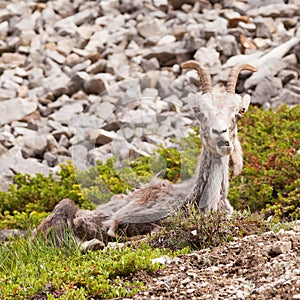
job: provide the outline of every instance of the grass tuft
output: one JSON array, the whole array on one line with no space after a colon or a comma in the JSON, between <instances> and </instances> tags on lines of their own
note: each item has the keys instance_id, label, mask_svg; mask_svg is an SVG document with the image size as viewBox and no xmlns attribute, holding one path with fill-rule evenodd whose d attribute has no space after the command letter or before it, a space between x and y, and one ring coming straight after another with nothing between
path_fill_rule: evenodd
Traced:
<instances>
[{"instance_id":1,"label":"grass tuft","mask_svg":"<svg viewBox=\"0 0 300 300\"><path fill-rule=\"evenodd\" d=\"M264 219L262 215L257 213L253 214L249 212L235 212L232 218L228 219L224 213L220 212L199 213L194 207L190 207L185 211L178 211L171 214L162 224L162 228L161 232L151 237L150 238L149 242L153 247L166 248L173 250L179 250L187 247L192 250L197 250L217 246L247 235L258 234L268 231L272 229L272 224Z\"/></svg>"}]
</instances>

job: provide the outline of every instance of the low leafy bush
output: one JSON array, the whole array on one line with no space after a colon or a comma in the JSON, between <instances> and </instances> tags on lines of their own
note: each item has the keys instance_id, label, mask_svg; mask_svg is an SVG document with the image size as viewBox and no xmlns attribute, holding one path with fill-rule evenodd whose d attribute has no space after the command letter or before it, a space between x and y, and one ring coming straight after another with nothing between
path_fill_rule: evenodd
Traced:
<instances>
[{"instance_id":1,"label":"low leafy bush","mask_svg":"<svg viewBox=\"0 0 300 300\"><path fill-rule=\"evenodd\" d=\"M300 179L299 179L294 182L294 184L289 187L292 190L286 195L288 196L284 196L280 193L278 196L278 200L275 202L270 204L266 204L266 207L262 210L266 216L274 216L275 220L288 219L292 219L294 220L299 219L300 215ZM288 188L287 191L285 192L288 192ZM295 188L292 187L294 186Z\"/></svg>"},{"instance_id":2,"label":"low leafy bush","mask_svg":"<svg viewBox=\"0 0 300 300\"><path fill-rule=\"evenodd\" d=\"M240 209L244 209L248 207L251 211L262 211L269 215L274 215L279 219L290 218L294 219L300 216L299 208L300 204L299 190L300 186L300 129L300 105L291 108L284 106L277 110L266 111L262 109L252 108L249 114L241 122L239 129L240 138L244 151L244 169L243 174L232 181L230 186L229 197L235 208Z\"/></svg>"},{"instance_id":3,"label":"low leafy bush","mask_svg":"<svg viewBox=\"0 0 300 300\"><path fill-rule=\"evenodd\" d=\"M10 185L8 192L0 192L0 228L26 228L38 225L48 212L52 211L55 205L64 198L70 198L82 208L92 208L95 206L86 199L81 187L76 180L75 169L70 163L61 166L61 171L57 174L57 179L51 173L48 177L41 174L34 176L18 174L14 176L14 184Z\"/></svg>"}]
</instances>

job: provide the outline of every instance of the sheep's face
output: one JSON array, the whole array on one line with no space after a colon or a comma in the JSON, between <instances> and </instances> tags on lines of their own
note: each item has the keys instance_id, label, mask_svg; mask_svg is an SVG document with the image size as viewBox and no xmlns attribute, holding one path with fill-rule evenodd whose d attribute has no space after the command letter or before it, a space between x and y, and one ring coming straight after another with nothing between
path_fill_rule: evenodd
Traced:
<instances>
[{"instance_id":1,"label":"sheep's face","mask_svg":"<svg viewBox=\"0 0 300 300\"><path fill-rule=\"evenodd\" d=\"M201 124L201 133L203 146L212 153L222 156L230 155L234 149L235 140L237 139L237 122L244 114L247 110L250 102L250 96L246 95L242 97L238 95L227 93L215 93L211 92L197 97L198 98L196 103L193 107L194 112Z\"/></svg>"},{"instance_id":2,"label":"sheep's face","mask_svg":"<svg viewBox=\"0 0 300 300\"><path fill-rule=\"evenodd\" d=\"M201 134L203 145L209 152L222 156L231 155L234 149L234 145L238 145L237 138L237 121L245 112L249 106L250 96L247 95L242 98L234 93L239 73L243 70L247 70L252 72L256 72L257 68L251 65L242 63L234 66L229 73L226 87L222 88L216 87L212 88L212 82L211 77L205 68L197 61L190 60L181 64L181 69L193 69L197 71L201 80L202 95L194 95L191 100L195 103L191 103L195 113L201 123Z\"/></svg>"}]
</instances>

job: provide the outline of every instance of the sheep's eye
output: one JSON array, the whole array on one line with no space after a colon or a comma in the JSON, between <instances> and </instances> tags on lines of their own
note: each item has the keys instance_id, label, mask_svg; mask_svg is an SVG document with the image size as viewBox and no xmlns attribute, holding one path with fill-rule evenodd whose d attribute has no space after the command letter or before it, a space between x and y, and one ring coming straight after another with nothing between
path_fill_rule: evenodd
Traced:
<instances>
[{"instance_id":1,"label":"sheep's eye","mask_svg":"<svg viewBox=\"0 0 300 300\"><path fill-rule=\"evenodd\" d=\"M245 113L246 109L245 108L241 108L239 111L239 114L243 115Z\"/></svg>"}]
</instances>

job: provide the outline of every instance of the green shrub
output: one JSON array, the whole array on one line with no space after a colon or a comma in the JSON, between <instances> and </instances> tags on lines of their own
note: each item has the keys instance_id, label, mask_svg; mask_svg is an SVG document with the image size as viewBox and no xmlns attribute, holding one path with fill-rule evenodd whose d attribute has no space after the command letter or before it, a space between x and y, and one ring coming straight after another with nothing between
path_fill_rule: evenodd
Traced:
<instances>
[{"instance_id":1,"label":"green shrub","mask_svg":"<svg viewBox=\"0 0 300 300\"><path fill-rule=\"evenodd\" d=\"M107 160L105 164L99 161L95 167L91 167L86 171L77 173L76 179L81 187L84 194L89 201L99 204L106 202L113 194L125 193L133 187L124 179L120 173L125 170L116 168L117 161L115 157Z\"/></svg>"},{"instance_id":2,"label":"green shrub","mask_svg":"<svg viewBox=\"0 0 300 300\"><path fill-rule=\"evenodd\" d=\"M300 113L300 105L290 108L283 106L277 110L267 111L253 107L242 121L239 127L239 134L244 152L244 169L243 173L232 181L230 186L229 197L235 208L242 209L249 207L251 211L258 211L262 210L269 215L275 215L279 218L299 218L299 213L300 199L299 194L300 160L299 148L300 142L300 121L299 117Z\"/></svg>"},{"instance_id":3,"label":"green shrub","mask_svg":"<svg viewBox=\"0 0 300 300\"><path fill-rule=\"evenodd\" d=\"M70 164L61 165L61 170L58 174L56 179L51 173L48 177L41 174L34 176L18 174L14 176L14 184L11 184L7 192L0 192L0 228L4 228L8 227L13 228L28 228L28 226L36 226L45 217L46 213L52 211L57 203L64 198L70 198L82 208L90 208L94 207L92 203L88 202L80 186L77 182L75 174L75 168Z\"/></svg>"},{"instance_id":4,"label":"green shrub","mask_svg":"<svg viewBox=\"0 0 300 300\"><path fill-rule=\"evenodd\" d=\"M283 197L281 193L279 193L277 201L271 204L266 204L266 207L262 210L266 216L274 216L276 221L281 220L291 219L294 220L299 219L300 213L300 179L297 179L291 186L291 191L286 195L288 196L284 196ZM289 187L287 187L287 192L289 189Z\"/></svg>"},{"instance_id":5,"label":"green shrub","mask_svg":"<svg viewBox=\"0 0 300 300\"><path fill-rule=\"evenodd\" d=\"M8 192L0 192L0 212L17 210L20 211L26 211L26 209L34 210L39 212L44 211L51 211L57 203L60 200L64 198L70 198L80 206L85 207L85 205L89 205L86 200L80 186L77 182L75 174L75 169L70 163L65 165L61 165L61 171L57 174L57 178L54 178L53 173L48 176L40 174L36 174L36 176L17 174L14 178L14 184L10 185Z\"/></svg>"}]
</instances>

